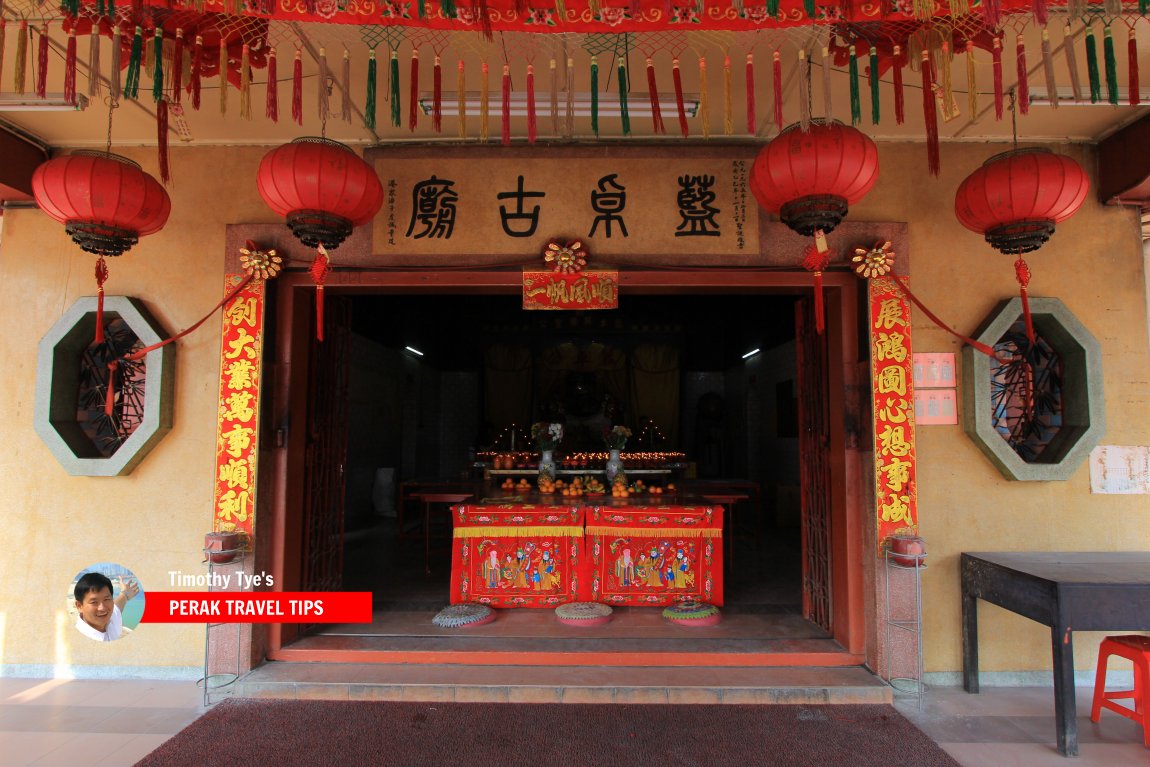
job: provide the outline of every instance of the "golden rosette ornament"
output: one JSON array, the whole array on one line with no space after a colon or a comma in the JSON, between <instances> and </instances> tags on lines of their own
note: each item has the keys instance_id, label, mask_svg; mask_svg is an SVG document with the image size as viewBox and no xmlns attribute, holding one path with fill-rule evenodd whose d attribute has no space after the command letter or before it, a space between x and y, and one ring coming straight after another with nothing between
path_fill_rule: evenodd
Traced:
<instances>
[{"instance_id":1,"label":"golden rosette ornament","mask_svg":"<svg viewBox=\"0 0 1150 767\"><path fill-rule=\"evenodd\" d=\"M852 261L855 265L854 269L858 275L866 279L870 279L887 275L892 271L895 254L891 249L891 241L877 244L870 249L862 248L856 248Z\"/></svg>"},{"instance_id":2,"label":"golden rosette ornament","mask_svg":"<svg viewBox=\"0 0 1150 767\"><path fill-rule=\"evenodd\" d=\"M565 243L558 241L550 241L544 253L544 261L551 266L555 273L570 274L581 272L586 265L588 255L580 241Z\"/></svg>"},{"instance_id":3,"label":"golden rosette ornament","mask_svg":"<svg viewBox=\"0 0 1150 767\"><path fill-rule=\"evenodd\" d=\"M246 248L240 248L240 262L243 269L255 279L267 280L276 277L283 266L283 258L277 254L275 249L261 250L252 242L248 242Z\"/></svg>"}]
</instances>

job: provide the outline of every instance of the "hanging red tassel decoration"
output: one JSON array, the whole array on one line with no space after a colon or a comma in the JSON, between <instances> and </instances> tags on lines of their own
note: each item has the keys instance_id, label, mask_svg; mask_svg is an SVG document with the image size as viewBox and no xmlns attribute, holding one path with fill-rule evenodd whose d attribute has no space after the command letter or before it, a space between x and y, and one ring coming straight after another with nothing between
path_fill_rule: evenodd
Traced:
<instances>
[{"instance_id":1,"label":"hanging red tassel decoration","mask_svg":"<svg viewBox=\"0 0 1150 767\"><path fill-rule=\"evenodd\" d=\"M1003 116L1004 104L1003 72L1002 65L1002 52L1001 37L996 36L993 41L992 54L993 83L994 93L994 103L996 120L1001 120Z\"/></svg>"},{"instance_id":2,"label":"hanging red tassel decoration","mask_svg":"<svg viewBox=\"0 0 1150 767\"><path fill-rule=\"evenodd\" d=\"M689 131L685 108L684 97L681 74L679 67L679 59L675 58L673 61L673 79L678 117L681 133L684 138L688 137Z\"/></svg>"},{"instance_id":3,"label":"hanging red tassel decoration","mask_svg":"<svg viewBox=\"0 0 1150 767\"><path fill-rule=\"evenodd\" d=\"M905 100L903 74L904 60L901 50L901 46L895 45L893 49L892 70L894 97L894 107L896 123L902 125L905 119Z\"/></svg>"},{"instance_id":4,"label":"hanging red tassel decoration","mask_svg":"<svg viewBox=\"0 0 1150 767\"><path fill-rule=\"evenodd\" d=\"M526 83L527 113L527 120L528 140L529 144L535 144L537 136L537 123L535 93L535 82L533 65L529 64L527 68Z\"/></svg>"},{"instance_id":5,"label":"hanging red tassel decoration","mask_svg":"<svg viewBox=\"0 0 1150 767\"><path fill-rule=\"evenodd\" d=\"M1034 18L1038 25L1045 26L1048 20L1048 10L1046 0L1032 0L1032 7Z\"/></svg>"},{"instance_id":6,"label":"hanging red tassel decoration","mask_svg":"<svg viewBox=\"0 0 1150 767\"><path fill-rule=\"evenodd\" d=\"M1128 46L1128 84L1129 90L1128 103L1132 106L1136 106L1140 104L1140 91L1138 53L1137 43L1133 28L1129 31Z\"/></svg>"},{"instance_id":7,"label":"hanging red tassel decoration","mask_svg":"<svg viewBox=\"0 0 1150 767\"><path fill-rule=\"evenodd\" d=\"M825 328L825 315L823 289L823 272L829 263L830 255L824 232L820 229L814 232L814 243L806 247L802 264L805 269L813 273L814 281L814 311L816 326L816 332L821 335Z\"/></svg>"},{"instance_id":8,"label":"hanging red tassel decoration","mask_svg":"<svg viewBox=\"0 0 1150 767\"><path fill-rule=\"evenodd\" d=\"M419 91L419 56L418 49L413 49L410 68L409 87L410 85L409 102L409 128L412 132L416 129L418 122L419 103L418 99Z\"/></svg>"},{"instance_id":9,"label":"hanging red tassel decoration","mask_svg":"<svg viewBox=\"0 0 1150 767\"><path fill-rule=\"evenodd\" d=\"M1025 46L1023 37L1020 33L1016 39L1017 79L1017 103L1019 111L1022 115L1027 115L1029 111L1029 96L1028 73ZM1051 94L1052 98L1056 98L1058 94Z\"/></svg>"},{"instance_id":10,"label":"hanging red tassel decoration","mask_svg":"<svg viewBox=\"0 0 1150 767\"><path fill-rule=\"evenodd\" d=\"M928 50L923 50L921 61L921 67L923 86L923 100L924 120L927 137L928 161L928 168L931 175L938 176L940 172L940 153L936 103L933 91L933 67Z\"/></svg>"},{"instance_id":11,"label":"hanging red tassel decoration","mask_svg":"<svg viewBox=\"0 0 1150 767\"><path fill-rule=\"evenodd\" d=\"M94 342L97 344L103 343L105 339L105 334L103 317L104 309L104 295L105 297L104 285L109 276L109 272L104 257L100 256L97 261L94 273L97 284L97 304L95 337Z\"/></svg>"},{"instance_id":12,"label":"hanging red tassel decoration","mask_svg":"<svg viewBox=\"0 0 1150 767\"><path fill-rule=\"evenodd\" d=\"M756 134L757 122L755 96L755 80L754 75L753 52L746 55L745 75L746 95L746 118L747 133L752 136Z\"/></svg>"},{"instance_id":13,"label":"hanging red tassel decoration","mask_svg":"<svg viewBox=\"0 0 1150 767\"><path fill-rule=\"evenodd\" d=\"M1000 0L984 0L981 4L982 12L987 24L991 28L998 28L1001 23L1001 5Z\"/></svg>"},{"instance_id":14,"label":"hanging red tassel decoration","mask_svg":"<svg viewBox=\"0 0 1150 767\"><path fill-rule=\"evenodd\" d=\"M433 69L433 105L432 109L433 127L437 133L442 132L442 76L441 57L437 54L434 58Z\"/></svg>"},{"instance_id":15,"label":"hanging red tassel decoration","mask_svg":"<svg viewBox=\"0 0 1150 767\"><path fill-rule=\"evenodd\" d=\"M657 134L665 134L665 127L662 119L656 80L656 75L652 58L648 57L646 60L646 73L653 124L653 132Z\"/></svg>"},{"instance_id":16,"label":"hanging red tassel decoration","mask_svg":"<svg viewBox=\"0 0 1150 767\"><path fill-rule=\"evenodd\" d=\"M501 117L502 145L507 146L511 144L510 131L510 113L511 81L509 65L505 64L502 71L502 86L501 90L502 96Z\"/></svg>"},{"instance_id":17,"label":"hanging red tassel decoration","mask_svg":"<svg viewBox=\"0 0 1150 767\"><path fill-rule=\"evenodd\" d=\"M269 51L267 67L267 77L265 111L266 117L270 119L274 122L278 122L278 79L276 50L273 46Z\"/></svg>"},{"instance_id":18,"label":"hanging red tassel decoration","mask_svg":"<svg viewBox=\"0 0 1150 767\"><path fill-rule=\"evenodd\" d=\"M157 112L158 163L161 180L166 186L171 180L169 161L169 146L168 142L169 126L169 119L167 99L162 97L156 104Z\"/></svg>"},{"instance_id":19,"label":"hanging red tassel decoration","mask_svg":"<svg viewBox=\"0 0 1150 767\"><path fill-rule=\"evenodd\" d=\"M297 48L294 55L293 70L292 102L291 106L292 112L292 118L297 124L302 126L303 115L302 92L302 64L301 51Z\"/></svg>"},{"instance_id":20,"label":"hanging red tassel decoration","mask_svg":"<svg viewBox=\"0 0 1150 767\"><path fill-rule=\"evenodd\" d=\"M37 63L36 84L35 88L37 96L42 99L46 97L46 90L49 46L48 48L48 28L46 23L41 29L38 45L37 58Z\"/></svg>"},{"instance_id":21,"label":"hanging red tassel decoration","mask_svg":"<svg viewBox=\"0 0 1150 767\"><path fill-rule=\"evenodd\" d=\"M177 28L173 47L172 84L171 101L175 104L180 104L182 96L181 92L183 87L183 72L184 44L182 28Z\"/></svg>"},{"instance_id":22,"label":"hanging red tassel decoration","mask_svg":"<svg viewBox=\"0 0 1150 767\"><path fill-rule=\"evenodd\" d=\"M317 253L310 267L310 273L316 288L316 333L317 341L323 342L324 338L324 284L331 271L330 259L325 248L320 244L317 248Z\"/></svg>"},{"instance_id":23,"label":"hanging red tassel decoration","mask_svg":"<svg viewBox=\"0 0 1150 767\"><path fill-rule=\"evenodd\" d=\"M201 72L203 53L203 39L201 35L197 35L194 42L190 75L190 83L192 98L192 105L195 110L199 110L201 102Z\"/></svg>"},{"instance_id":24,"label":"hanging red tassel decoration","mask_svg":"<svg viewBox=\"0 0 1150 767\"><path fill-rule=\"evenodd\" d=\"M69 30L68 35L66 51L64 91L64 96L66 102L75 103L76 97L77 42L74 28Z\"/></svg>"},{"instance_id":25,"label":"hanging red tassel decoration","mask_svg":"<svg viewBox=\"0 0 1150 767\"><path fill-rule=\"evenodd\" d=\"M1035 335L1028 297L1028 288L1031 277L1031 273L1026 262L1020 253L1015 265L1016 278L1020 287L1020 293L1027 337L1031 345L1035 344Z\"/></svg>"},{"instance_id":26,"label":"hanging red tassel decoration","mask_svg":"<svg viewBox=\"0 0 1150 767\"><path fill-rule=\"evenodd\" d=\"M104 412L107 417L112 418L115 410L116 390L115 382L119 366L119 360L112 360L107 364L108 372L108 381L106 387L105 395Z\"/></svg>"},{"instance_id":27,"label":"hanging red tassel decoration","mask_svg":"<svg viewBox=\"0 0 1150 767\"><path fill-rule=\"evenodd\" d=\"M774 115L777 131L781 133L783 126L782 74L780 52L776 49L773 54L772 65L774 109Z\"/></svg>"}]
</instances>

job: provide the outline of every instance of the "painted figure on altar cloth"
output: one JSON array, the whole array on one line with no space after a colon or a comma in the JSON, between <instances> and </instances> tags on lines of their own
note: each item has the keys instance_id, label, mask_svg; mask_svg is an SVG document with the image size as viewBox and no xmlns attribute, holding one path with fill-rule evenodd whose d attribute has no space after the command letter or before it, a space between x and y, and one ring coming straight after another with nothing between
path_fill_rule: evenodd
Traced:
<instances>
[{"instance_id":1,"label":"painted figure on altar cloth","mask_svg":"<svg viewBox=\"0 0 1150 767\"><path fill-rule=\"evenodd\" d=\"M511 554L507 554L501 569L500 574L504 586L512 586L515 584L516 572L515 564Z\"/></svg>"},{"instance_id":2,"label":"painted figure on altar cloth","mask_svg":"<svg viewBox=\"0 0 1150 767\"><path fill-rule=\"evenodd\" d=\"M541 556L534 569L533 577L535 590L550 591L554 589L559 585L560 577L550 551L543 551Z\"/></svg>"},{"instance_id":3,"label":"painted figure on altar cloth","mask_svg":"<svg viewBox=\"0 0 1150 767\"><path fill-rule=\"evenodd\" d=\"M528 575L527 571L529 562L523 549L517 549L516 560L514 571L514 586L517 588L527 588L528 584Z\"/></svg>"},{"instance_id":4,"label":"painted figure on altar cloth","mask_svg":"<svg viewBox=\"0 0 1150 767\"><path fill-rule=\"evenodd\" d=\"M636 571L635 563L632 559L632 553L630 548L624 548L620 557L616 561L614 570L618 585L622 587L629 587L635 585Z\"/></svg>"},{"instance_id":5,"label":"painted figure on altar cloth","mask_svg":"<svg viewBox=\"0 0 1150 767\"><path fill-rule=\"evenodd\" d=\"M680 589L684 589L694 584L694 574L690 570L690 561L687 557L683 549L679 549L676 554L671 570L671 577L674 588Z\"/></svg>"},{"instance_id":6,"label":"painted figure on altar cloth","mask_svg":"<svg viewBox=\"0 0 1150 767\"><path fill-rule=\"evenodd\" d=\"M489 552L489 557L481 562L480 573L487 583L487 587L493 589L498 587L501 574L501 568L498 557L498 553L493 546Z\"/></svg>"},{"instance_id":7,"label":"painted figure on altar cloth","mask_svg":"<svg viewBox=\"0 0 1150 767\"><path fill-rule=\"evenodd\" d=\"M647 585L651 587L661 587L664 585L663 578L663 569L664 557L661 551L655 547L651 547L647 576Z\"/></svg>"}]
</instances>

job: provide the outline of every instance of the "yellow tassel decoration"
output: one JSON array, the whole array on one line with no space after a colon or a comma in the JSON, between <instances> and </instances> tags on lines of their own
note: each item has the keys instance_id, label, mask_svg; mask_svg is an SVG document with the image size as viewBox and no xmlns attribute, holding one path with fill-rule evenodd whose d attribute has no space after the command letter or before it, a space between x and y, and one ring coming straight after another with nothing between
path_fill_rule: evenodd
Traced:
<instances>
[{"instance_id":1,"label":"yellow tassel decoration","mask_svg":"<svg viewBox=\"0 0 1150 767\"><path fill-rule=\"evenodd\" d=\"M730 59L729 55L726 55L724 61L724 135L733 135L733 114L732 91L732 73Z\"/></svg>"},{"instance_id":2,"label":"yellow tassel decoration","mask_svg":"<svg viewBox=\"0 0 1150 767\"><path fill-rule=\"evenodd\" d=\"M710 137L709 112L709 104L707 82L707 69L705 57L700 57L699 62L699 117L702 128L702 134L705 139Z\"/></svg>"},{"instance_id":3,"label":"yellow tassel decoration","mask_svg":"<svg viewBox=\"0 0 1150 767\"><path fill-rule=\"evenodd\" d=\"M228 102L228 81L227 77L228 61L228 52L226 42L222 37L220 42L219 65L220 90L219 95L219 110L221 115L226 115Z\"/></svg>"},{"instance_id":4,"label":"yellow tassel decoration","mask_svg":"<svg viewBox=\"0 0 1150 767\"><path fill-rule=\"evenodd\" d=\"M481 69L480 110L480 140L487 143L489 137L489 66L487 62L483 62Z\"/></svg>"},{"instance_id":5,"label":"yellow tassel decoration","mask_svg":"<svg viewBox=\"0 0 1150 767\"><path fill-rule=\"evenodd\" d=\"M251 120L251 86L250 57L250 51L248 43L242 46L241 63L240 110L241 119Z\"/></svg>"}]
</instances>

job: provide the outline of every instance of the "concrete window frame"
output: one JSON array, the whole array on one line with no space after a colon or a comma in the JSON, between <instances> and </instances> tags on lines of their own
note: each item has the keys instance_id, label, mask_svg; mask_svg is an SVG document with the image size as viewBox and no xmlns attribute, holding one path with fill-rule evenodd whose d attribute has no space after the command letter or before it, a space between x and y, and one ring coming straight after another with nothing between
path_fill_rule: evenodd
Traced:
<instances>
[{"instance_id":1,"label":"concrete window frame","mask_svg":"<svg viewBox=\"0 0 1150 767\"><path fill-rule=\"evenodd\" d=\"M141 422L124 443L109 457L101 456L75 419L80 384L79 365L83 351L91 344L95 333L97 298L91 296L78 299L41 339L38 351L34 424L36 432L68 474L75 476L119 476L129 474L172 427L174 404L175 345L168 345L148 353L145 360L144 414ZM161 341L168 336L139 300L126 296L105 296L105 322L121 318L145 346Z\"/></svg>"},{"instance_id":2,"label":"concrete window frame","mask_svg":"<svg viewBox=\"0 0 1150 767\"><path fill-rule=\"evenodd\" d=\"M1061 301L1055 298L1029 297L1035 331L1058 353L1063 363L1062 397L1063 401L1063 420L1058 433L1036 461L1027 462L994 430L991 397L991 359L970 346L963 347L963 423L966 433L1007 479L1021 481L1067 480L1076 472L1105 434L1104 396L1100 346L1097 340ZM983 322L974 339L993 347L1022 316L1021 298L1015 297L999 304Z\"/></svg>"}]
</instances>

